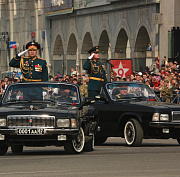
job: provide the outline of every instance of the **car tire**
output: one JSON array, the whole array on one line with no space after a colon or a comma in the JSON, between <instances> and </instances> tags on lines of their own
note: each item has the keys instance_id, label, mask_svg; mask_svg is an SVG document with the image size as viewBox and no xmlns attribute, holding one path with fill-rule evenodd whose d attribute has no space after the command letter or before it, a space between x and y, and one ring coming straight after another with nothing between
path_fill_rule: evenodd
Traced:
<instances>
[{"instance_id":1,"label":"car tire","mask_svg":"<svg viewBox=\"0 0 180 177\"><path fill-rule=\"evenodd\" d=\"M8 146L2 143L0 143L0 154L1 156L6 154L7 150L8 150Z\"/></svg>"},{"instance_id":2,"label":"car tire","mask_svg":"<svg viewBox=\"0 0 180 177\"><path fill-rule=\"evenodd\" d=\"M74 140L70 140L66 141L64 145L64 150L65 148L66 153L70 154L74 154L82 152L82 151L84 147L85 141L84 132L82 128L80 128L79 132L75 139Z\"/></svg>"},{"instance_id":3,"label":"car tire","mask_svg":"<svg viewBox=\"0 0 180 177\"><path fill-rule=\"evenodd\" d=\"M87 142L86 142L84 146L84 150L89 152L94 150L94 141L95 143L94 138L94 133L91 137L91 139Z\"/></svg>"},{"instance_id":4,"label":"car tire","mask_svg":"<svg viewBox=\"0 0 180 177\"><path fill-rule=\"evenodd\" d=\"M23 146L21 145L12 145L11 148L12 153L22 153L23 151Z\"/></svg>"},{"instance_id":5,"label":"car tire","mask_svg":"<svg viewBox=\"0 0 180 177\"><path fill-rule=\"evenodd\" d=\"M95 145L102 145L107 139L107 137L100 137L102 138L98 137L99 138L95 137Z\"/></svg>"},{"instance_id":6,"label":"car tire","mask_svg":"<svg viewBox=\"0 0 180 177\"><path fill-rule=\"evenodd\" d=\"M143 130L139 122L135 119L131 119L125 124L124 131L124 135L125 141L128 146L140 146L142 144L143 136Z\"/></svg>"}]
</instances>

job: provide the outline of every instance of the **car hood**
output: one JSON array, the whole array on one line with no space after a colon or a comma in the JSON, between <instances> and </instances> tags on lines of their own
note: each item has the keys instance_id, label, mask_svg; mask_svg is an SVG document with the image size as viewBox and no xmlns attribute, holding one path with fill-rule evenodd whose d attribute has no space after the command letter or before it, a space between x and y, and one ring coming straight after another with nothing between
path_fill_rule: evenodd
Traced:
<instances>
[{"instance_id":1,"label":"car hood","mask_svg":"<svg viewBox=\"0 0 180 177\"><path fill-rule=\"evenodd\" d=\"M180 111L180 106L179 104L169 103L163 102L157 101L159 102L151 101L142 101L140 102L133 102L132 104L142 105L146 107L146 106L149 107L155 108L158 109L171 109L173 111Z\"/></svg>"},{"instance_id":2,"label":"car hood","mask_svg":"<svg viewBox=\"0 0 180 177\"><path fill-rule=\"evenodd\" d=\"M0 108L0 115L36 115L45 114L53 116L57 116L56 115L60 116L64 117L63 116L67 117L69 113L70 114L75 114L78 108L77 106L65 105L47 104L34 104L30 103L32 104L12 104L1 107Z\"/></svg>"}]
</instances>

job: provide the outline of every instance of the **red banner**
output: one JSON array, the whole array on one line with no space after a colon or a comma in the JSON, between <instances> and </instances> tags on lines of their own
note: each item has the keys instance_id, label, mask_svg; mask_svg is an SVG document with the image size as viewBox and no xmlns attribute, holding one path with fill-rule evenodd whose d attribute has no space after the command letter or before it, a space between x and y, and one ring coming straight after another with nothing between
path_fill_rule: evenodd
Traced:
<instances>
[{"instance_id":1,"label":"red banner","mask_svg":"<svg viewBox=\"0 0 180 177\"><path fill-rule=\"evenodd\" d=\"M115 66L111 69L113 69L115 76L123 78L125 78L128 76L126 75L131 75L132 73L132 60L130 59L125 59L127 60L118 59L120 60L116 59L118 60L111 60L111 63Z\"/></svg>"}]
</instances>

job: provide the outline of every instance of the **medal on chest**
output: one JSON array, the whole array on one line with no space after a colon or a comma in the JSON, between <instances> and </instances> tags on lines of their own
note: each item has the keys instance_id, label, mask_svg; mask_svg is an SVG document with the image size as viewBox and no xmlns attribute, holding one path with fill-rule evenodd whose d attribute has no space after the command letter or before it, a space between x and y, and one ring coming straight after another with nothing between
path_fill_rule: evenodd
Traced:
<instances>
[{"instance_id":1,"label":"medal on chest","mask_svg":"<svg viewBox=\"0 0 180 177\"><path fill-rule=\"evenodd\" d=\"M29 67L29 65L28 61L25 61L24 66Z\"/></svg>"},{"instance_id":2,"label":"medal on chest","mask_svg":"<svg viewBox=\"0 0 180 177\"><path fill-rule=\"evenodd\" d=\"M35 65L35 71L40 72L42 72L42 66L40 64L36 64L38 65Z\"/></svg>"}]
</instances>

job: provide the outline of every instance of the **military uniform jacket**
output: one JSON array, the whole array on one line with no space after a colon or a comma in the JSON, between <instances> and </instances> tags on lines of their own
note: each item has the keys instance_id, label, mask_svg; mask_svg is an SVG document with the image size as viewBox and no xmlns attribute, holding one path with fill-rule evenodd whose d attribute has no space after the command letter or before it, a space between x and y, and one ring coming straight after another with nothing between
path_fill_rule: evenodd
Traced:
<instances>
[{"instance_id":1,"label":"military uniform jacket","mask_svg":"<svg viewBox=\"0 0 180 177\"><path fill-rule=\"evenodd\" d=\"M115 98L118 99L123 99L128 97L128 95L123 95L120 93L116 95Z\"/></svg>"},{"instance_id":2,"label":"military uniform jacket","mask_svg":"<svg viewBox=\"0 0 180 177\"><path fill-rule=\"evenodd\" d=\"M123 98L123 94L122 96L120 93L115 96L116 99L120 99Z\"/></svg>"},{"instance_id":3,"label":"military uniform jacket","mask_svg":"<svg viewBox=\"0 0 180 177\"><path fill-rule=\"evenodd\" d=\"M22 73L24 77L24 81L48 81L48 75L47 64L45 60L46 59L44 59L37 57L32 58L28 57L19 57L18 55L12 59L9 64L11 67L15 67L20 68Z\"/></svg>"},{"instance_id":4,"label":"military uniform jacket","mask_svg":"<svg viewBox=\"0 0 180 177\"><path fill-rule=\"evenodd\" d=\"M101 87L104 82L107 82L107 79L105 75L105 67L102 63L98 61L98 62L95 60L91 60L87 58L86 62L84 63L83 68L88 71L89 76L90 74L90 79L88 85L88 89L90 90L94 90L99 91Z\"/></svg>"}]
</instances>

